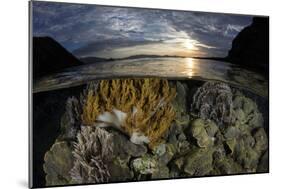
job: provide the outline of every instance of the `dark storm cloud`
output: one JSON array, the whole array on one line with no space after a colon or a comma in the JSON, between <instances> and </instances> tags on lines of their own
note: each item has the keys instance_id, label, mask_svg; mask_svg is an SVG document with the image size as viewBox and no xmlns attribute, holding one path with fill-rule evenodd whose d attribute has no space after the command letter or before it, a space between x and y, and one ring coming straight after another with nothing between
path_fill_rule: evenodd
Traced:
<instances>
[{"instance_id":1,"label":"dark storm cloud","mask_svg":"<svg viewBox=\"0 0 281 189\"><path fill-rule=\"evenodd\" d=\"M109 40L102 40L93 42L86 45L73 51L74 54L81 57L86 56L92 53L92 52L103 51L110 51L116 48L121 48L133 46L141 45L158 43L159 42L149 41L133 41L121 39L111 39Z\"/></svg>"},{"instance_id":2,"label":"dark storm cloud","mask_svg":"<svg viewBox=\"0 0 281 189\"><path fill-rule=\"evenodd\" d=\"M50 36L58 41L69 50L80 56L98 56L100 52L108 51L109 56L114 49L140 46L160 44L160 47L165 47L169 44L172 44L174 48L178 48L184 50L184 44L191 42L195 45L198 50L203 51L209 56L224 56L231 45L232 40L242 28L250 24L253 17L224 14L216 14L196 12L155 10L98 6L92 5L67 4L43 2L33 2L33 30L35 36ZM165 54L164 49L159 49L159 54ZM154 48L153 54L157 53ZM138 54L137 47L135 54ZM177 46L174 44L182 44Z\"/></svg>"}]
</instances>

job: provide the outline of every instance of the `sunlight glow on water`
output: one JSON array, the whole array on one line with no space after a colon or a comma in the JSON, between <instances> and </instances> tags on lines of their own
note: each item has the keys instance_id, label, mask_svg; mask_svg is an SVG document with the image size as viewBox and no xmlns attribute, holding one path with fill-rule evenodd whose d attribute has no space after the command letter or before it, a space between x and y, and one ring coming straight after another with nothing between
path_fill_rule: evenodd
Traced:
<instances>
[{"instance_id":1,"label":"sunlight glow on water","mask_svg":"<svg viewBox=\"0 0 281 189\"><path fill-rule=\"evenodd\" d=\"M76 86L87 83L87 82L100 79L107 79L125 77L162 77L174 80L181 80L190 79L207 81L212 80L220 81L228 83L234 86L237 86L246 89L262 96L268 96L268 81L262 76L254 72L247 70L235 65L218 61L188 58L142 58L140 59L135 59L88 64L67 69L62 72L44 77L34 82L33 92L39 92Z\"/></svg>"},{"instance_id":2,"label":"sunlight glow on water","mask_svg":"<svg viewBox=\"0 0 281 189\"><path fill-rule=\"evenodd\" d=\"M185 63L186 61L185 67L186 65L186 71L185 71L187 75L188 78L192 78L193 76L194 66L195 62L194 64L194 59L192 58L185 58Z\"/></svg>"}]
</instances>

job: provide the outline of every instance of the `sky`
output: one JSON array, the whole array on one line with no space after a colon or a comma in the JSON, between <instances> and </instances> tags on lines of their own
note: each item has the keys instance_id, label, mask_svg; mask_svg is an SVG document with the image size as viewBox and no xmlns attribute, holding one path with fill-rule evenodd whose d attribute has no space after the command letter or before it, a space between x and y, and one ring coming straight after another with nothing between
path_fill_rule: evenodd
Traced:
<instances>
[{"instance_id":1,"label":"sky","mask_svg":"<svg viewBox=\"0 0 281 189\"><path fill-rule=\"evenodd\" d=\"M33 36L47 36L52 37L77 57L87 57L91 56L105 58L122 58L135 55L163 55L193 57L222 57L226 56L234 38L243 28L251 24L252 20L252 16L208 13L188 11L157 10L153 9L127 8L92 5L71 4L61 3L33 1Z\"/></svg>"}]
</instances>

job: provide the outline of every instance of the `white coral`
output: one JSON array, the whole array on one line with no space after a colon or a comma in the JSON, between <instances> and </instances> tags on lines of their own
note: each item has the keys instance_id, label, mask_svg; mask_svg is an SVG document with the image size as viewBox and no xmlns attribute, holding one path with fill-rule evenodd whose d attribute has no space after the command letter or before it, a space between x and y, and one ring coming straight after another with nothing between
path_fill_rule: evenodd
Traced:
<instances>
[{"instance_id":1,"label":"white coral","mask_svg":"<svg viewBox=\"0 0 281 189\"><path fill-rule=\"evenodd\" d=\"M127 114L117 109L113 109L112 112L105 112L97 116L97 120L96 118L97 123L95 125L98 127L106 127L113 126L118 129L121 130L122 130L121 126L124 125L125 122L127 117Z\"/></svg>"},{"instance_id":2,"label":"white coral","mask_svg":"<svg viewBox=\"0 0 281 189\"><path fill-rule=\"evenodd\" d=\"M141 144L146 143L146 144L150 142L149 138L143 134L138 132L133 132L132 137L131 135L130 141L135 144Z\"/></svg>"},{"instance_id":3,"label":"white coral","mask_svg":"<svg viewBox=\"0 0 281 189\"><path fill-rule=\"evenodd\" d=\"M73 168L71 169L70 173L73 183L97 183L106 182L109 180L110 174L108 170L107 164L107 160L112 157L113 151L113 135L102 129L98 128L93 129L92 127L83 126L80 133L78 133L77 138L77 142L74 146L74 150L73 154L75 159Z\"/></svg>"},{"instance_id":4,"label":"white coral","mask_svg":"<svg viewBox=\"0 0 281 189\"><path fill-rule=\"evenodd\" d=\"M122 125L124 125L127 118L127 113L125 113L120 110L114 108L112 111L113 112L105 112L97 116L97 117L95 125L97 127L103 128L101 127L113 127L119 130L125 134L124 129L123 131ZM141 144L146 143L146 144L150 142L149 138L142 133L138 132L133 132L131 136L130 137L130 141L135 144ZM133 116L137 113L137 109L134 107L132 111L132 116Z\"/></svg>"}]
</instances>

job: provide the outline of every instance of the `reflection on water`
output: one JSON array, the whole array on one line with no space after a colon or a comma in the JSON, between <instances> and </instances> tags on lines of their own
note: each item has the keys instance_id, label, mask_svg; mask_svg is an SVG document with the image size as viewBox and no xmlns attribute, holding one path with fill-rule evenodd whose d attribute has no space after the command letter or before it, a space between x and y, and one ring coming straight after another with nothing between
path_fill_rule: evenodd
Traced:
<instances>
[{"instance_id":1,"label":"reflection on water","mask_svg":"<svg viewBox=\"0 0 281 189\"><path fill-rule=\"evenodd\" d=\"M262 76L254 72L247 70L235 65L218 61L187 58L143 58L141 59L137 59L114 61L101 63L89 64L65 70L66 71L60 73L51 75L34 82L33 92L38 92L70 87L80 85L96 79L114 78L121 77L162 77L172 79L178 79L182 80L186 79L207 80L216 80L226 82L232 85L244 88L262 96L268 96L268 81Z\"/></svg>"},{"instance_id":2,"label":"reflection on water","mask_svg":"<svg viewBox=\"0 0 281 189\"><path fill-rule=\"evenodd\" d=\"M188 78L192 78L193 77L194 63L194 59L192 58L185 58L186 66L186 71L185 71L187 75Z\"/></svg>"}]
</instances>

